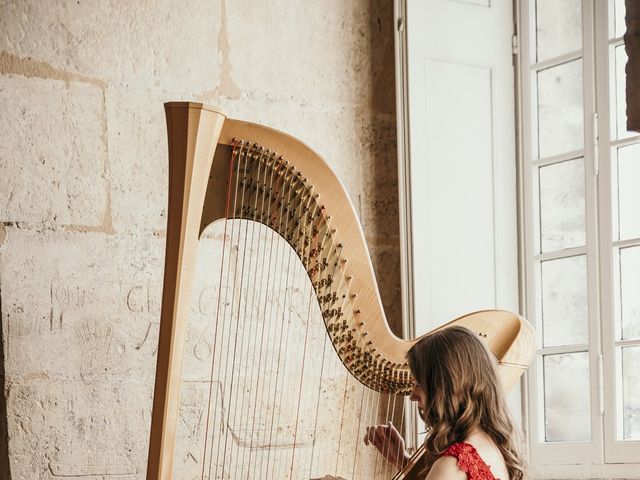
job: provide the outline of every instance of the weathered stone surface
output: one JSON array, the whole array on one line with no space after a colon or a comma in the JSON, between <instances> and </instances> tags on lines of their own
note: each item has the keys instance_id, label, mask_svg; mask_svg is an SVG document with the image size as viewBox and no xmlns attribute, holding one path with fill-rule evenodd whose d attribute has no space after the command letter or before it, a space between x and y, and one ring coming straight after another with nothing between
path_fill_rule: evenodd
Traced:
<instances>
[{"instance_id":1,"label":"weathered stone surface","mask_svg":"<svg viewBox=\"0 0 640 480\"><path fill-rule=\"evenodd\" d=\"M11 228L6 241L6 252L0 260L0 274L3 279L12 279L2 284L3 304L2 319L5 333L6 375L11 382L28 382L33 379L68 380L86 383L148 383L152 381L155 364L153 339L148 330L159 321L159 302L165 239L151 236L106 236L102 234L55 233L43 234Z\"/></svg>"},{"instance_id":2,"label":"weathered stone surface","mask_svg":"<svg viewBox=\"0 0 640 480\"><path fill-rule=\"evenodd\" d=\"M0 220L31 223L41 227L54 227L80 225L94 228L102 225L108 208L108 191L109 179L105 176L107 157L103 94L95 85L72 82L67 83L36 78L26 79L20 76L6 75L0 77L0 109L3 113L3 120L0 125Z\"/></svg>"},{"instance_id":3,"label":"weathered stone surface","mask_svg":"<svg viewBox=\"0 0 640 480\"><path fill-rule=\"evenodd\" d=\"M316 3L201 1L184 4L167 0L135 2L35 1L20 0L0 5L0 222L0 291L11 474L14 479L98 478L143 479L145 466L159 320L166 223L167 147L163 102L179 100L207 101L226 110L231 116L275 127L307 143L326 159L346 187L369 240L384 303L394 324L398 314L393 217L395 166L392 77L393 27L391 7L358 1L334 2L309 16ZM210 367L215 348L228 354L231 342L214 339L213 317L223 293L260 291L259 275L243 286L218 283L224 230L211 226L201 243L186 341L175 478L199 478L209 392L221 387L226 408L233 403L241 409L226 422L229 443L238 452L248 451L247 440L266 441L273 432L275 449L253 448L253 455L265 464L271 454L277 472L285 472L292 462L289 445L293 438L304 445L294 463L294 479L330 473L321 461L337 457L341 474L351 478L352 455L366 421L374 421L385 404L348 377L329 344L322 391L312 384L313 374L297 384L295 375L282 376L291 359L299 359L307 323L316 326L309 339L316 349L307 362L317 375L325 330L306 289L273 289L264 303L273 307L273 319L287 318L289 357L267 361L262 372L253 352L257 344L251 324L224 333L243 333L242 358L228 367L244 372L234 394L220 371L211 382ZM268 378L279 379L279 394L291 395L291 402L265 403L259 408L287 417L283 430L265 426L249 435L242 401L255 373L261 372L261 387ZM319 429L310 428L316 413L315 403L303 407L298 420L292 402L299 391L320 395ZM339 451L335 423L342 402L362 419L360 426L346 421ZM363 476L375 467L372 450L359 448ZM293 267L271 276L273 281L296 271ZM219 414L208 427L225 428ZM225 411L214 398L211 411Z\"/></svg>"},{"instance_id":4,"label":"weathered stone surface","mask_svg":"<svg viewBox=\"0 0 640 480\"><path fill-rule=\"evenodd\" d=\"M167 135L163 103L173 98L167 94L160 94L150 91L140 92L122 88L110 87L106 91L107 117L109 126L108 135L112 182L112 207L114 228L119 232L127 232L161 230L166 228L166 219L168 171Z\"/></svg>"},{"instance_id":5,"label":"weathered stone surface","mask_svg":"<svg viewBox=\"0 0 640 480\"><path fill-rule=\"evenodd\" d=\"M402 337L401 298L401 290L397 238L390 237L387 245L375 243L371 245L370 252L373 262L373 266L378 284L380 295L388 323L392 331L398 336Z\"/></svg>"},{"instance_id":6,"label":"weathered stone surface","mask_svg":"<svg viewBox=\"0 0 640 480\"><path fill-rule=\"evenodd\" d=\"M142 2L122 2L117 0L97 2L55 0L45 2L20 0L2 3L0 14L0 49L22 58L30 58L73 74L81 74L112 83L144 88L169 86L173 89L195 93L214 88L220 72L217 35L220 19L218 3L205 1L190 2L188 8L182 3L169 0L146 0Z\"/></svg>"},{"instance_id":7,"label":"weathered stone surface","mask_svg":"<svg viewBox=\"0 0 640 480\"><path fill-rule=\"evenodd\" d=\"M229 60L233 82L239 90L249 95L266 96L276 101L291 99L332 103L368 103L371 95L371 84L369 51L374 38L369 25L369 4L333 1L314 15L308 14L318 6L313 2L263 2L259 3L243 1L230 3L227 7L227 29L230 47ZM255 24L253 19L261 19Z\"/></svg>"},{"instance_id":8,"label":"weathered stone surface","mask_svg":"<svg viewBox=\"0 0 640 480\"><path fill-rule=\"evenodd\" d=\"M25 383L8 383L8 404L21 406L14 412L11 447L12 477L18 479L53 479L63 477L84 478L110 478L114 475L123 475L115 478L141 478L146 468L147 439L150 420L148 406L151 400L152 388L147 384L124 383L120 384L104 383L87 384L82 381L40 379ZM19 440L29 438L28 442Z\"/></svg>"},{"instance_id":9,"label":"weathered stone surface","mask_svg":"<svg viewBox=\"0 0 640 480\"><path fill-rule=\"evenodd\" d=\"M156 351L164 239L151 236L109 236L99 233L45 233L9 228L4 252L0 260L0 277L4 280L2 286L2 320L6 359L8 405L13 413L9 418L10 446L13 478L57 478L64 475L90 479L96 476L143 474L145 469Z\"/></svg>"},{"instance_id":10,"label":"weathered stone surface","mask_svg":"<svg viewBox=\"0 0 640 480\"><path fill-rule=\"evenodd\" d=\"M368 240L372 243L385 242L385 239L394 238L393 243L397 244L395 237L399 236L398 211L398 171L396 147L396 126L395 119L389 115L376 115L359 125L359 136L361 140L361 151L366 152L366 156L363 160L364 169L371 173L362 180L362 194L366 200L362 205L361 221Z\"/></svg>"}]
</instances>

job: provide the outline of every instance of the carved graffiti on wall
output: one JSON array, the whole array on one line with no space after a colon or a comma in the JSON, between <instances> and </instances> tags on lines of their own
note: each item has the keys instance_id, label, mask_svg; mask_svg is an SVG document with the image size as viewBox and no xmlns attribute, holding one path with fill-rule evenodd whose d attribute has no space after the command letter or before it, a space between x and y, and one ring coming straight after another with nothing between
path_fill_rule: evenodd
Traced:
<instances>
[{"instance_id":1,"label":"carved graffiti on wall","mask_svg":"<svg viewBox=\"0 0 640 480\"><path fill-rule=\"evenodd\" d=\"M126 366L126 346L113 332L112 325L101 325L98 320L83 322L80 326L75 328L76 338L81 350L81 356L80 375L85 383L91 383L103 379L112 379L123 374Z\"/></svg>"}]
</instances>

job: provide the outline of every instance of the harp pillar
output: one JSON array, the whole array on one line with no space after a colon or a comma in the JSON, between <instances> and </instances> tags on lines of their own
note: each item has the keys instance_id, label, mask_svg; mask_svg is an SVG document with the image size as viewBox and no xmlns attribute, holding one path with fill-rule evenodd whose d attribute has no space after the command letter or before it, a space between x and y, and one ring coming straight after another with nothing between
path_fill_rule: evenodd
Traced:
<instances>
[{"instance_id":1,"label":"harp pillar","mask_svg":"<svg viewBox=\"0 0 640 480\"><path fill-rule=\"evenodd\" d=\"M195 103L166 103L165 108L168 133L169 161L169 194L164 279L155 383L147 473L147 480L170 480L172 476L177 419L179 407L184 345L188 321L190 297L205 196L214 153L225 117L222 113Z\"/></svg>"}]
</instances>

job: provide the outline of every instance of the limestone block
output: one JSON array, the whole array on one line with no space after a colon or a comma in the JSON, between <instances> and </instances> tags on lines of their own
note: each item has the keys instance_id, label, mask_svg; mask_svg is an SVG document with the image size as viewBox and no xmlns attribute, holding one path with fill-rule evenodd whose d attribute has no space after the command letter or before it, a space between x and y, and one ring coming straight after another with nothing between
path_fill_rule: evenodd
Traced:
<instances>
[{"instance_id":1,"label":"limestone block","mask_svg":"<svg viewBox=\"0 0 640 480\"><path fill-rule=\"evenodd\" d=\"M333 1L312 15L308 13L318 10L316 2L256 2L244 0L237 2L227 2L227 11L230 76L236 88L251 95L265 96L263 103L273 104L286 99L328 101L332 103L368 103L371 93L370 50L376 41L370 28L369 9L349 2Z\"/></svg>"},{"instance_id":2,"label":"limestone block","mask_svg":"<svg viewBox=\"0 0 640 480\"><path fill-rule=\"evenodd\" d=\"M166 222L168 171L167 134L163 102L178 99L171 94L159 95L149 91L140 92L122 88L108 87L106 93L110 165L113 182L111 191L114 229L119 232L135 232L166 229Z\"/></svg>"},{"instance_id":3,"label":"limestone block","mask_svg":"<svg viewBox=\"0 0 640 480\"><path fill-rule=\"evenodd\" d=\"M0 274L2 278L2 314L5 331L6 375L9 380L27 382L33 379L70 380L91 384L102 383L152 383L155 369L155 333L159 319L160 289L164 256L164 239L155 237L109 236L98 234L53 233L43 234L11 228L8 233L4 253L0 261Z\"/></svg>"},{"instance_id":4,"label":"limestone block","mask_svg":"<svg viewBox=\"0 0 640 480\"><path fill-rule=\"evenodd\" d=\"M397 246L397 239L387 245L381 245L377 243L373 243L370 248L373 266L377 281L380 295L388 323L391 329L397 336L402 337L402 331L401 304L402 300L401 295L400 263L399 254Z\"/></svg>"},{"instance_id":5,"label":"limestone block","mask_svg":"<svg viewBox=\"0 0 640 480\"><path fill-rule=\"evenodd\" d=\"M78 225L94 227L102 225L108 208L108 180L105 175L107 158L103 98L101 90L94 85L75 82L64 82L6 75L0 77L0 107L4 120L0 125L0 219L4 221L25 222L54 227L62 225Z\"/></svg>"},{"instance_id":6,"label":"limestone block","mask_svg":"<svg viewBox=\"0 0 640 480\"><path fill-rule=\"evenodd\" d=\"M62 476L93 479L97 476L144 474L156 353L164 239L151 236L108 236L96 233L33 232L9 227L0 264L0 276L2 280L2 319L8 393L7 402L11 466L15 478L58 478Z\"/></svg>"},{"instance_id":7,"label":"limestone block","mask_svg":"<svg viewBox=\"0 0 640 480\"><path fill-rule=\"evenodd\" d=\"M3 33L0 43L0 49L20 57L42 61L54 68L114 83L146 88L151 86L196 92L214 88L219 70L217 34L220 16L218 3L205 0L191 1L188 5L170 0L147 0L139 2L122 2L118 0L95 2L57 0L44 2L29 0L3 2L0 18L0 29Z\"/></svg>"},{"instance_id":8,"label":"limestone block","mask_svg":"<svg viewBox=\"0 0 640 480\"><path fill-rule=\"evenodd\" d=\"M10 419L10 454L12 479L54 479L62 477L84 478L142 478L145 471L150 421L149 408L152 391L150 384L111 384L107 383L87 384L79 380L42 380L27 383L9 383L7 401L14 412Z\"/></svg>"},{"instance_id":9,"label":"limestone block","mask_svg":"<svg viewBox=\"0 0 640 480\"><path fill-rule=\"evenodd\" d=\"M363 159L363 167L369 174L363 179L362 192L366 200L363 204L361 221L369 239L376 235L383 238L395 237L399 236L398 209L398 169L396 139L396 124L393 116L376 114L369 118L368 122L361 124L359 134L362 144L362 149L366 154Z\"/></svg>"}]
</instances>

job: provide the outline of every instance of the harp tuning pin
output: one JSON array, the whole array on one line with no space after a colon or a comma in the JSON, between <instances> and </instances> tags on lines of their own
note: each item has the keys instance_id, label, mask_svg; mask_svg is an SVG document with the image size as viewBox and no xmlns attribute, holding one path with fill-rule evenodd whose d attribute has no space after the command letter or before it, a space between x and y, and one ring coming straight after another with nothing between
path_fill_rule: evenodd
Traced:
<instances>
[{"instance_id":1,"label":"harp tuning pin","mask_svg":"<svg viewBox=\"0 0 640 480\"><path fill-rule=\"evenodd\" d=\"M358 308L356 311L355 309L355 314L360 314L361 312L360 308L359 310Z\"/></svg>"},{"instance_id":2,"label":"harp tuning pin","mask_svg":"<svg viewBox=\"0 0 640 480\"><path fill-rule=\"evenodd\" d=\"M352 299L357 297L357 294L354 293L350 295L350 299L351 297Z\"/></svg>"}]
</instances>

